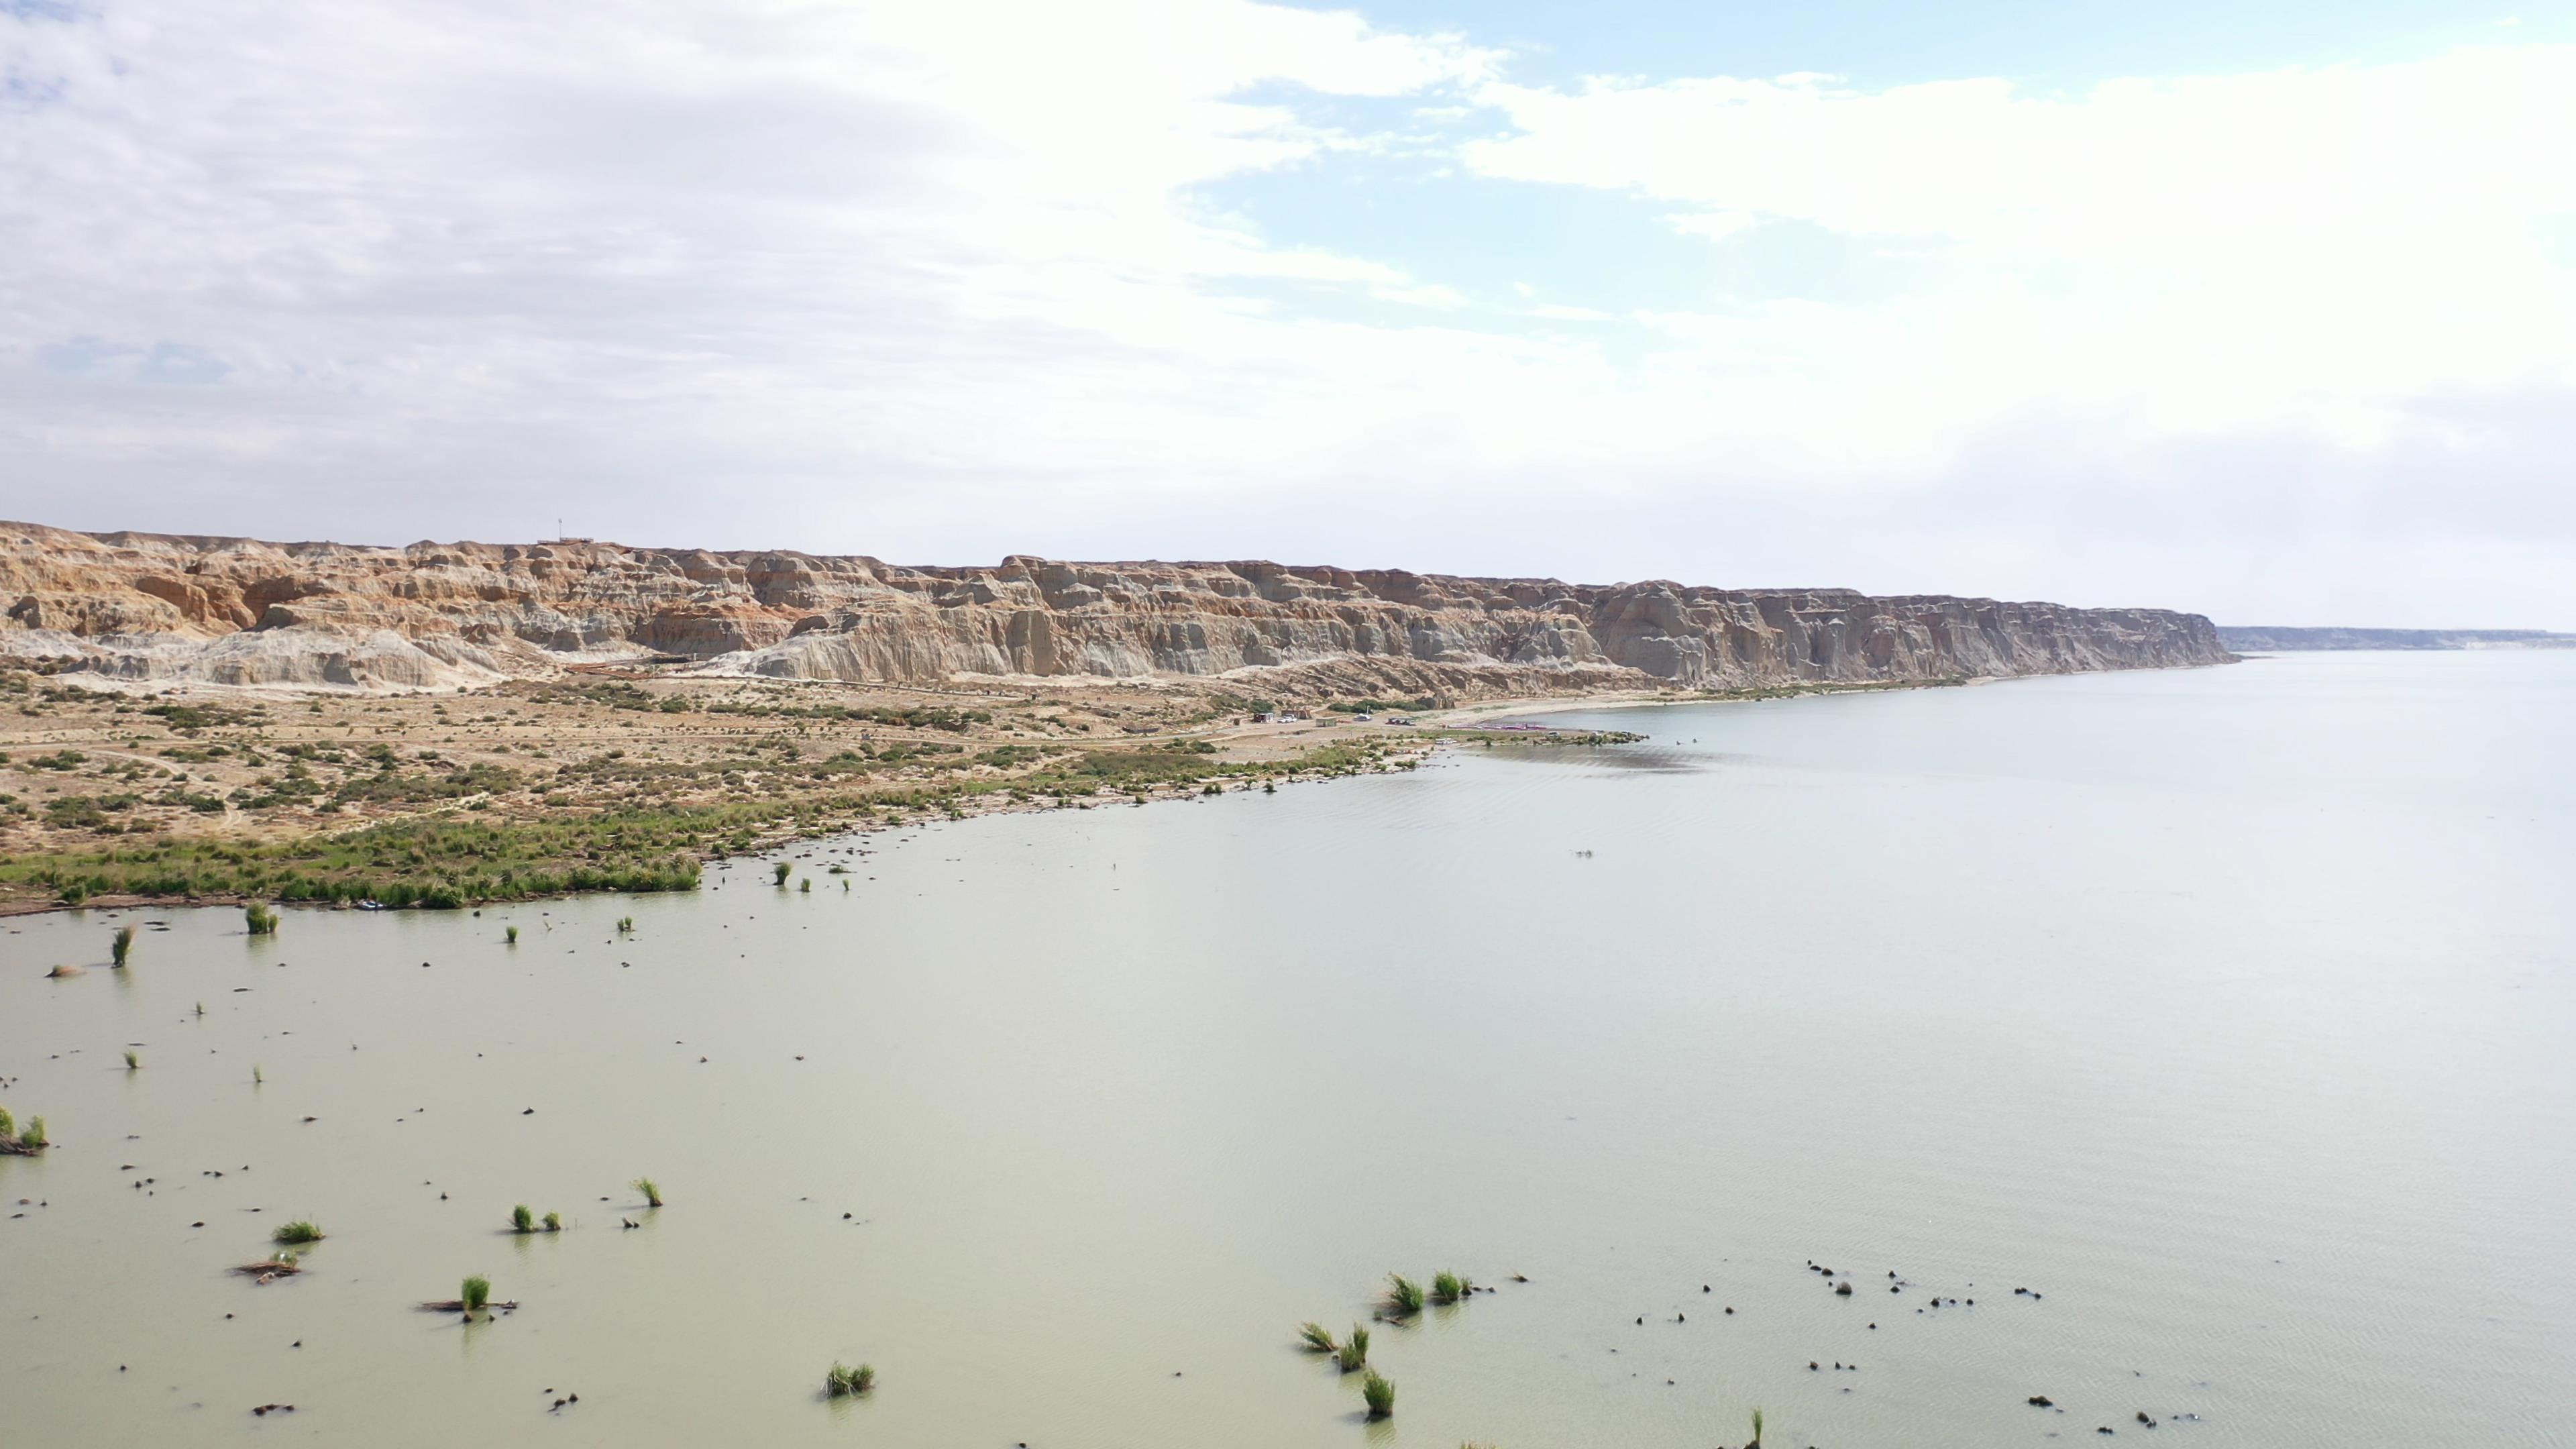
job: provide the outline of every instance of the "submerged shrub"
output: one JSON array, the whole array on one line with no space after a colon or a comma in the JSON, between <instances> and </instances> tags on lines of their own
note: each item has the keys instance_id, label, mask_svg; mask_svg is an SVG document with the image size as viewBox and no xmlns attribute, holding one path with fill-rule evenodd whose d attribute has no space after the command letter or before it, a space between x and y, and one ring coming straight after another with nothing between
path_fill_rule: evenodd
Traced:
<instances>
[{"instance_id":1,"label":"submerged shrub","mask_svg":"<svg viewBox=\"0 0 2576 1449\"><path fill-rule=\"evenodd\" d=\"M505 943L514 945L518 942L520 934L520 928L515 925L505 926Z\"/></svg>"},{"instance_id":2,"label":"submerged shrub","mask_svg":"<svg viewBox=\"0 0 2576 1449\"><path fill-rule=\"evenodd\" d=\"M527 1234L535 1231L535 1218L531 1209L525 1204L519 1204L512 1209L510 1217L513 1232Z\"/></svg>"},{"instance_id":3,"label":"submerged shrub","mask_svg":"<svg viewBox=\"0 0 2576 1449\"><path fill-rule=\"evenodd\" d=\"M793 868L789 862L778 862L773 865L773 875L775 884L783 888L786 884L792 872Z\"/></svg>"},{"instance_id":4,"label":"submerged shrub","mask_svg":"<svg viewBox=\"0 0 2576 1449\"><path fill-rule=\"evenodd\" d=\"M460 1301L465 1311L476 1312L484 1310L490 1301L491 1284L488 1278L477 1275L465 1278L461 1286Z\"/></svg>"},{"instance_id":5,"label":"submerged shrub","mask_svg":"<svg viewBox=\"0 0 2576 1449\"><path fill-rule=\"evenodd\" d=\"M1383 1419L1391 1416L1395 1397L1395 1385L1372 1369L1367 1374L1361 1387L1370 1419Z\"/></svg>"},{"instance_id":6,"label":"submerged shrub","mask_svg":"<svg viewBox=\"0 0 2576 1449\"><path fill-rule=\"evenodd\" d=\"M279 922L277 914L269 906L255 901L244 908L247 933L252 936L273 935L277 933Z\"/></svg>"},{"instance_id":7,"label":"submerged shrub","mask_svg":"<svg viewBox=\"0 0 2576 1449\"><path fill-rule=\"evenodd\" d=\"M550 1211L544 1216L543 1223L545 1231L552 1233L562 1231L562 1223L558 1212Z\"/></svg>"},{"instance_id":8,"label":"submerged shrub","mask_svg":"<svg viewBox=\"0 0 2576 1449\"><path fill-rule=\"evenodd\" d=\"M1419 1284L1399 1274L1391 1273L1388 1278L1389 1286L1384 1297L1383 1308L1394 1316L1407 1316L1419 1313L1423 1308L1426 1300L1424 1291Z\"/></svg>"}]
</instances>

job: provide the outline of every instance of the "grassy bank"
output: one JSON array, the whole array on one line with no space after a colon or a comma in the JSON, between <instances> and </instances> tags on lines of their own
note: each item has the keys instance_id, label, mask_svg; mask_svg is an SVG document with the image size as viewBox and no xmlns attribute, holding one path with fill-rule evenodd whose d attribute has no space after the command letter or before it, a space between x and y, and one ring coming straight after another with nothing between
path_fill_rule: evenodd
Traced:
<instances>
[{"instance_id":1,"label":"grassy bank","mask_svg":"<svg viewBox=\"0 0 2576 1449\"><path fill-rule=\"evenodd\" d=\"M622 808L553 800L544 790L341 831L252 839L127 836L112 843L14 855L0 865L0 899L29 905L78 905L95 899L260 900L453 908L581 892L660 892L697 888L703 862L789 840L923 818L962 818L969 812L1222 791L1254 784L1410 768L1417 751L1380 741L1329 744L1280 760L1229 761L1204 742L1171 741L1139 748L986 751L979 762L1018 773L869 786L860 772L809 767L804 791L725 804L640 804ZM603 758L587 769L599 783L649 796L639 768Z\"/></svg>"}]
</instances>

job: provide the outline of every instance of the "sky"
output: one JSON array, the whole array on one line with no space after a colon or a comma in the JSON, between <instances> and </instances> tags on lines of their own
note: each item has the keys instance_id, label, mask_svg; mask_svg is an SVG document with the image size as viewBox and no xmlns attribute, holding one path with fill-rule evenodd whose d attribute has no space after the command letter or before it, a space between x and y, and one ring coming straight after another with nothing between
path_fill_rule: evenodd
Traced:
<instances>
[{"instance_id":1,"label":"sky","mask_svg":"<svg viewBox=\"0 0 2576 1449\"><path fill-rule=\"evenodd\" d=\"M889 3L649 0L0 0L0 517L62 526L385 543L580 535L645 545L799 549L936 565L1047 557L1275 560L1488 575L1929 592L2192 609L2232 623L2576 628L2576 14L2378 0L2331 5L1742 3L1395 0L1359 9L1217 0Z\"/></svg>"}]
</instances>

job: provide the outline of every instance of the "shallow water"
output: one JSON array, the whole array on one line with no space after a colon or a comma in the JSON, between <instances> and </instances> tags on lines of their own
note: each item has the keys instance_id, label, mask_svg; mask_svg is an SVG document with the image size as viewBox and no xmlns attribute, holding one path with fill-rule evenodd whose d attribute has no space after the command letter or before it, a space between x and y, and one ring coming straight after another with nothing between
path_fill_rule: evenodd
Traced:
<instances>
[{"instance_id":1,"label":"shallow water","mask_svg":"<svg viewBox=\"0 0 2576 1449\"><path fill-rule=\"evenodd\" d=\"M870 1443L923 1446L1690 1445L1743 1442L1758 1404L1774 1446L2034 1446L2106 1427L2204 1446L2569 1442L2564 1372L2576 1345L2576 1077L2576 904L2576 653L2295 656L2211 670L1570 716L1654 736L1629 750L1469 749L1419 772L1176 805L995 818L812 850L813 894L772 890L762 862L739 862L694 898L602 898L463 914L291 912L275 941L244 938L236 911L79 912L7 923L0 970L0 1104L47 1117L59 1150L0 1171L0 1440L10 1444ZM1350 1323L1384 1273L1448 1267L1503 1290L1377 1333L1372 1357L1401 1389L1394 1420L1363 1425L1356 1386L1289 1346L1297 1320ZM304 1277L259 1288L229 1274L289 1215L323 1224ZM522 1310L475 1327L412 1308L478 1270ZM834 1358L880 1369L869 1401L824 1403L818 1380ZM512 1203L563 1211L571 1230L528 1240L500 1232ZM112 924L155 919L125 973L103 969ZM657 1177L670 1206L648 1212L624 1183Z\"/></svg>"}]
</instances>

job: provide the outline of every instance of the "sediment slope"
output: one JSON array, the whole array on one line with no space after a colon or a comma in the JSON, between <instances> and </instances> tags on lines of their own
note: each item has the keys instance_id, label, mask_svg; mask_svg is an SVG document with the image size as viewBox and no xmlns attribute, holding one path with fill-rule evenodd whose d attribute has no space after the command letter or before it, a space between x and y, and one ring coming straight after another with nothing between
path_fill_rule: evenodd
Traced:
<instances>
[{"instance_id":1,"label":"sediment slope","mask_svg":"<svg viewBox=\"0 0 2576 1449\"><path fill-rule=\"evenodd\" d=\"M1732 590L1653 582L1600 586L1257 563L1067 563L1017 555L992 568L903 568L865 557L638 548L578 539L519 545L421 543L398 548L129 533L90 534L0 522L0 660L118 678L383 690L452 687L557 673L577 663L660 660L673 671L931 685L966 677L1206 678L1253 670L1246 687L1285 696L1398 689L1476 695L1669 685L1719 689L1813 682L1882 682L2208 664L2232 658L2205 617L2156 609L2091 609L1932 595L1876 598L1845 590Z\"/></svg>"}]
</instances>

